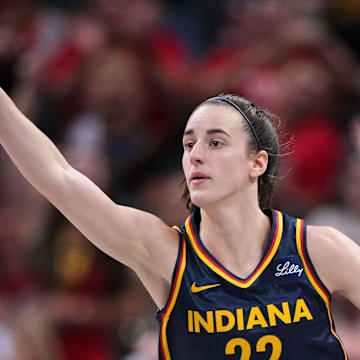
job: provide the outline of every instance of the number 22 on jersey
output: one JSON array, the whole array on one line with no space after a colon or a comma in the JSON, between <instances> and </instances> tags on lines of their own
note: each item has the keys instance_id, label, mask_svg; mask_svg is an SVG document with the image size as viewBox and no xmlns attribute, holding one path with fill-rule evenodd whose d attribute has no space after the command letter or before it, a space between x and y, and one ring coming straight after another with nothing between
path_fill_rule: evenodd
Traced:
<instances>
[{"instance_id":1,"label":"number 22 on jersey","mask_svg":"<svg viewBox=\"0 0 360 360\"><path fill-rule=\"evenodd\" d=\"M256 351L257 353L266 351L266 347L267 343L272 345L272 351L269 360L277 360L280 358L282 349L282 344L279 338L273 335L267 335L262 337L257 341L256 346ZM226 343L225 350L226 355L236 354L235 348L240 347L241 351L241 356L239 360L250 360L251 354L251 347L248 341L242 338L233 338Z\"/></svg>"}]
</instances>

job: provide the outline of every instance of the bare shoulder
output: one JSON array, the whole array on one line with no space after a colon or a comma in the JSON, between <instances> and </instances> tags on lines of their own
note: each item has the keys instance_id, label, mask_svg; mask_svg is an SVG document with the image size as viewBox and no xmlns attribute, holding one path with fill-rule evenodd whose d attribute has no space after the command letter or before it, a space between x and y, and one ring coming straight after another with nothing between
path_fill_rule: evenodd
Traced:
<instances>
[{"instance_id":1,"label":"bare shoulder","mask_svg":"<svg viewBox=\"0 0 360 360\"><path fill-rule=\"evenodd\" d=\"M352 241L348 237L339 231L332 227L328 226L315 226L307 225L307 240L308 246L313 254L314 255L318 254L320 256L329 255L333 252L337 253L344 245Z\"/></svg>"},{"instance_id":2,"label":"bare shoulder","mask_svg":"<svg viewBox=\"0 0 360 360\"><path fill-rule=\"evenodd\" d=\"M342 293L352 301L356 294L360 294L360 247L351 239L341 232L331 227L324 226L307 226L307 246L311 260L320 278L331 292L338 291Z\"/></svg>"}]
</instances>

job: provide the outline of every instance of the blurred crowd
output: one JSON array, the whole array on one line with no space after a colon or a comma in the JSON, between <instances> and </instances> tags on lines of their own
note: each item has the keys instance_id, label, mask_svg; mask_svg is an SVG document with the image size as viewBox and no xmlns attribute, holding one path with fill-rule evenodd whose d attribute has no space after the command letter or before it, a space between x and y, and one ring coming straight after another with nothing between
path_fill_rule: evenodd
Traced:
<instances>
[{"instance_id":1,"label":"blurred crowd","mask_svg":"<svg viewBox=\"0 0 360 360\"><path fill-rule=\"evenodd\" d=\"M188 215L182 202L181 137L186 121L194 106L209 96L231 92L247 96L281 120L282 165L274 206L293 215L305 218L310 224L335 226L360 244L360 6L358 0L77 0L1 0L0 5L0 86L8 92L23 112L56 143L70 163L100 186L114 201L155 213L170 225L179 224ZM26 183L2 151L0 159L0 360L155 360L157 356L157 326L153 314L156 309L134 274L90 244L76 229ZM352 360L360 360L360 312L341 296L334 296L333 309L338 331Z\"/></svg>"}]
</instances>

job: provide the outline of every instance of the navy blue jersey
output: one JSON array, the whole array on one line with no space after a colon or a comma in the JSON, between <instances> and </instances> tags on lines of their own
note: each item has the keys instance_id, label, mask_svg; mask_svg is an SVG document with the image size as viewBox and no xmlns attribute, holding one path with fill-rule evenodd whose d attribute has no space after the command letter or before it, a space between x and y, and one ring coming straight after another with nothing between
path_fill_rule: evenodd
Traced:
<instances>
[{"instance_id":1,"label":"navy blue jersey","mask_svg":"<svg viewBox=\"0 0 360 360\"><path fill-rule=\"evenodd\" d=\"M201 359L216 360L247 360L251 359L264 360L302 360L306 359L319 360L341 360L348 358L340 340L335 331L330 312L330 293L317 275L308 255L306 244L306 226L303 220L293 218L276 210L269 210L267 214L271 220L271 232L267 247L259 264L250 276L245 279L239 278L217 261L202 243L199 235L200 211L195 212L187 218L180 230L181 237L178 256L173 276L170 295L165 307L156 314L160 324L159 359L164 360L197 360Z\"/></svg>"}]
</instances>

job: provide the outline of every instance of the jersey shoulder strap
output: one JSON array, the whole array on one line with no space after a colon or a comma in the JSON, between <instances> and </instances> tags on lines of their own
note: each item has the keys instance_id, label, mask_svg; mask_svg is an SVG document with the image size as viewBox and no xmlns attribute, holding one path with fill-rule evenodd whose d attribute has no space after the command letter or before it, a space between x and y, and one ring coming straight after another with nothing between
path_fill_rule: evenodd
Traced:
<instances>
[{"instance_id":1,"label":"jersey shoulder strap","mask_svg":"<svg viewBox=\"0 0 360 360\"><path fill-rule=\"evenodd\" d=\"M173 226L174 229L178 232L179 236L179 244L177 257L172 276L172 279L170 287L170 292L167 300L163 308L158 310L156 313L156 317L159 322L162 323L166 315L168 317L175 304L179 291L183 275L186 265L186 242L183 234L179 227Z\"/></svg>"},{"instance_id":2,"label":"jersey shoulder strap","mask_svg":"<svg viewBox=\"0 0 360 360\"><path fill-rule=\"evenodd\" d=\"M296 219L296 242L297 250L301 259L303 263L306 275L309 281L315 290L317 292L327 305L329 305L331 300L331 294L324 283L321 280L310 258L307 246L307 240L306 231L307 223L302 219Z\"/></svg>"}]
</instances>

